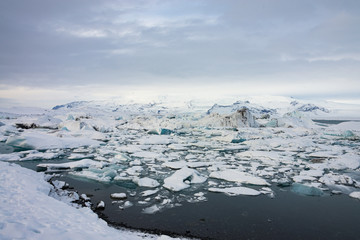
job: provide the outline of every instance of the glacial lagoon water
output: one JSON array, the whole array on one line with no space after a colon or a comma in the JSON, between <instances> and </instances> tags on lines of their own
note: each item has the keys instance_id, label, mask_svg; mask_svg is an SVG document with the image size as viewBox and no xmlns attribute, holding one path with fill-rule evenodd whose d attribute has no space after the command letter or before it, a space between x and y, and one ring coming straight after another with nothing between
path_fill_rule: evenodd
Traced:
<instances>
[{"instance_id":1,"label":"glacial lagoon water","mask_svg":"<svg viewBox=\"0 0 360 240\"><path fill-rule=\"evenodd\" d=\"M221 193L213 193L204 191L207 200L193 203L182 201L180 205L151 214L143 214L144 206L136 204L128 208L121 209L121 201L128 201L136 203L135 197L128 194L126 200L115 200L110 197L111 192L129 192L138 193L149 188L140 187L131 182L113 183L104 183L75 176L63 172L52 180L61 180L69 184L70 189L76 190L80 194L84 193L91 198L93 206L101 201L105 201L105 210L97 210L98 215L114 227L125 227L155 233L167 234L173 236L185 236L203 239L314 239L359 239L358 223L360 222L360 202L344 194L334 195L326 194L322 196L305 196L297 194L291 191L291 187L272 187L276 197L272 198L266 195L254 196L227 196ZM23 166L35 170L39 161L19 162ZM187 194L193 194L185 188L179 196L183 195L185 200ZM67 159L45 161L48 162L67 162Z\"/></svg>"}]
</instances>

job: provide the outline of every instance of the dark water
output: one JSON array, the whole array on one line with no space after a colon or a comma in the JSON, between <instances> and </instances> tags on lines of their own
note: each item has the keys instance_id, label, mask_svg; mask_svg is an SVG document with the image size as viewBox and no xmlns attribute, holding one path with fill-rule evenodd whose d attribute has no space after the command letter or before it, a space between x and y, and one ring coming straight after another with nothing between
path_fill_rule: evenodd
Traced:
<instances>
[{"instance_id":1,"label":"dark water","mask_svg":"<svg viewBox=\"0 0 360 240\"><path fill-rule=\"evenodd\" d=\"M336 239L360 239L360 201L351 198L346 195L339 195L320 197L301 196L294 193L287 188L272 187L276 195L273 199L263 195L255 197L245 196L230 197L220 193L209 193L205 195L209 201L194 203L183 202L182 206L171 208L149 215L140 212L147 206L137 206L134 198L128 195L127 199L136 205L123 210L119 209L119 204L110 198L110 194L116 192L126 192L130 189L117 184L107 184L72 176L65 173L56 179L65 181L80 194L84 193L91 197L91 201L95 205L102 199L105 203L105 209L98 212L100 216L113 226L126 227L144 230L149 232L194 237L205 239L241 239L325 239L329 240ZM21 162L23 166L34 169L37 162ZM140 192L149 188L142 188L132 185L132 191Z\"/></svg>"}]
</instances>

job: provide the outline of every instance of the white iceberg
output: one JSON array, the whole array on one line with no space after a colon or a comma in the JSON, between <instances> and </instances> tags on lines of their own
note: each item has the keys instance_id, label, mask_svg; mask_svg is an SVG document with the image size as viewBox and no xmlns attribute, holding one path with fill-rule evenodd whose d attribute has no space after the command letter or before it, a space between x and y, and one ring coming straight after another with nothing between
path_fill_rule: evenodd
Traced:
<instances>
[{"instance_id":1,"label":"white iceberg","mask_svg":"<svg viewBox=\"0 0 360 240\"><path fill-rule=\"evenodd\" d=\"M154 188L159 186L160 184L159 182L155 180L148 177L143 177L145 178L134 178L133 181L135 183L139 186L143 187L147 187Z\"/></svg>"},{"instance_id":2,"label":"white iceberg","mask_svg":"<svg viewBox=\"0 0 360 240\"><path fill-rule=\"evenodd\" d=\"M183 167L183 168L177 171L169 177L164 179L164 183L163 187L164 187L172 191L180 191L189 187L190 187L190 184L198 183L202 183L206 181L207 179L206 177L201 175L197 170L191 169L187 167Z\"/></svg>"},{"instance_id":3,"label":"white iceberg","mask_svg":"<svg viewBox=\"0 0 360 240\"><path fill-rule=\"evenodd\" d=\"M232 169L228 169L226 170L215 172L213 172L208 176L212 178L220 179L232 182L236 182L245 184L260 185L268 186L272 185L270 184L265 180L259 177L254 176L248 173Z\"/></svg>"}]
</instances>

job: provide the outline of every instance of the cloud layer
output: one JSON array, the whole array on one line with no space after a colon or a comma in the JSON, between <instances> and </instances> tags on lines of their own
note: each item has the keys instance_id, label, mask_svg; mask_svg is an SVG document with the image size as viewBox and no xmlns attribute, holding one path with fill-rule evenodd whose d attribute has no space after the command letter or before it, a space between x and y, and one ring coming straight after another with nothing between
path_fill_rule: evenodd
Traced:
<instances>
[{"instance_id":1,"label":"cloud layer","mask_svg":"<svg viewBox=\"0 0 360 240\"><path fill-rule=\"evenodd\" d=\"M144 87L150 86L177 85L197 86L208 85L231 88L245 86L256 94L262 86L266 86L267 94L317 95L338 95L349 96L360 95L360 2L356 0L340 1L335 0L301 1L274 0L236 1L200 1L161 0L133 1L95 1L91 0L61 1L30 0L21 1L4 0L0 2L0 82L2 91L9 87L39 87L55 89L62 87L98 85ZM294 85L299 88L294 91Z\"/></svg>"}]
</instances>

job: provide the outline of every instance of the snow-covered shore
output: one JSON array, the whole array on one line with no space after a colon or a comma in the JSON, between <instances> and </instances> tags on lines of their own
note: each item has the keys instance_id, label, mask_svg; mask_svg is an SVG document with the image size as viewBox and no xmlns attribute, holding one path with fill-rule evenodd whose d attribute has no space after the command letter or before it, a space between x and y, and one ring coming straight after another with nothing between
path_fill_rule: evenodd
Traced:
<instances>
[{"instance_id":1,"label":"snow-covered shore","mask_svg":"<svg viewBox=\"0 0 360 240\"><path fill-rule=\"evenodd\" d=\"M119 230L109 227L106 222L101 219L89 208L76 208L54 198L48 195L53 187L53 186L44 179L44 174L35 172L31 170L23 168L18 165L4 162L0 162L0 239L4 240L9 239L87 239L122 239L126 240L149 239L171 239L167 235L159 236L126 230Z\"/></svg>"}]
</instances>

